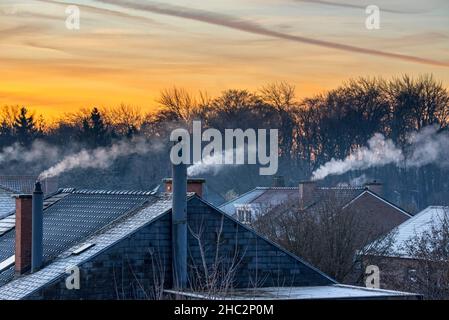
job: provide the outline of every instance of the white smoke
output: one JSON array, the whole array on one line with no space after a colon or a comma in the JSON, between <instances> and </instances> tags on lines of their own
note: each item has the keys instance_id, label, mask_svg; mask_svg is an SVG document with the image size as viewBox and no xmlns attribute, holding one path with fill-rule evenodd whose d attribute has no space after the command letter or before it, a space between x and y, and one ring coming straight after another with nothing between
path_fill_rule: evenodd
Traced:
<instances>
[{"instance_id":1,"label":"white smoke","mask_svg":"<svg viewBox=\"0 0 449 320\"><path fill-rule=\"evenodd\" d=\"M340 175L353 170L362 170L378 166L382 166L393 163L398 164L404 160L402 150L396 147L392 140L385 138L382 134L376 133L368 142L368 147L362 147L356 150L344 159L342 160L333 159L320 167L313 173L312 180L319 180L331 175Z\"/></svg>"},{"instance_id":2,"label":"white smoke","mask_svg":"<svg viewBox=\"0 0 449 320\"><path fill-rule=\"evenodd\" d=\"M438 133L438 126L427 126L417 133L414 133L409 136L408 141L412 148L411 154L407 158L407 165L411 166L418 167L433 163L436 163L441 166L447 165L449 161L449 134L446 132Z\"/></svg>"},{"instance_id":3,"label":"white smoke","mask_svg":"<svg viewBox=\"0 0 449 320\"><path fill-rule=\"evenodd\" d=\"M434 126L428 126L418 132L410 134L408 138L408 152L405 153L390 140L385 138L382 134L376 133L368 142L368 146L359 148L344 159L339 160L333 159L320 167L312 173L312 180L318 180L323 179L330 175L340 175L355 170L360 170L392 164L399 166L419 167L430 164L436 164L440 166L449 165L449 135L447 132L439 133L438 127Z\"/></svg>"},{"instance_id":4,"label":"white smoke","mask_svg":"<svg viewBox=\"0 0 449 320\"><path fill-rule=\"evenodd\" d=\"M365 185L370 179L368 178L366 174L363 174L350 180L349 185L353 187L357 187Z\"/></svg>"},{"instance_id":5,"label":"white smoke","mask_svg":"<svg viewBox=\"0 0 449 320\"><path fill-rule=\"evenodd\" d=\"M74 154L69 155L65 157L59 162L39 175L39 179L44 179L54 177L71 170L79 168L85 169L90 168L94 168L105 169L112 165L115 160L121 157L136 154L144 154L155 148L160 147L154 145L150 146L144 139L136 139L130 142L128 141L121 141L109 147L103 147L90 150L84 149Z\"/></svg>"},{"instance_id":6,"label":"white smoke","mask_svg":"<svg viewBox=\"0 0 449 320\"><path fill-rule=\"evenodd\" d=\"M224 150L221 152L215 152L212 154L205 156L203 154L202 160L197 162L193 164L187 168L187 172L188 176L196 176L207 173L217 174L226 167L242 165L244 163L237 163L234 158L237 157L237 154L243 155L244 157L248 157L248 151L250 150L254 152L256 150L256 146L246 144L242 146L237 148ZM227 155L232 155L233 163L225 163Z\"/></svg>"},{"instance_id":7,"label":"white smoke","mask_svg":"<svg viewBox=\"0 0 449 320\"><path fill-rule=\"evenodd\" d=\"M42 161L42 159L56 159L60 156L60 152L59 148L50 145L42 141L37 140L29 147L25 147L17 143L7 147L3 148L0 152L0 164L4 163L8 163L14 161L25 163L31 163L37 161Z\"/></svg>"}]
</instances>

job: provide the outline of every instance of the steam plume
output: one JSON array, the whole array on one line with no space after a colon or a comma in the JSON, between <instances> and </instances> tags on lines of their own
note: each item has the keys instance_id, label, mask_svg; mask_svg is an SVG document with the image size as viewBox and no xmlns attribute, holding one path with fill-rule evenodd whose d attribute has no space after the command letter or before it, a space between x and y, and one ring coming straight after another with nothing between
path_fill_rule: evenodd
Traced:
<instances>
[{"instance_id":1,"label":"steam plume","mask_svg":"<svg viewBox=\"0 0 449 320\"><path fill-rule=\"evenodd\" d=\"M24 147L18 143L16 143L1 150L0 155L0 164L4 163L8 163L14 161L20 162L29 163L40 161L43 159L53 159L58 158L60 152L58 148L53 146L49 145L43 141L37 140L29 147Z\"/></svg>"},{"instance_id":2,"label":"steam plume","mask_svg":"<svg viewBox=\"0 0 449 320\"><path fill-rule=\"evenodd\" d=\"M224 161L227 151L227 150L220 152L216 152L212 155L208 155L202 159L202 161L197 162L187 168L187 172L188 176L197 176L201 174L210 173L216 174L220 171L225 167ZM235 155L240 152L246 154L247 150L244 145L244 147L241 147L234 149L228 151ZM226 164L226 167L240 165L238 164ZM255 148L255 146L251 146L245 145L249 148Z\"/></svg>"},{"instance_id":3,"label":"steam plume","mask_svg":"<svg viewBox=\"0 0 449 320\"><path fill-rule=\"evenodd\" d=\"M434 126L429 126L424 128L418 133L411 134L408 139L409 144L412 145L412 150L411 154L407 159L407 165L418 167L433 163L437 163L441 166L447 165L449 161L449 134L446 132L439 133L438 127Z\"/></svg>"},{"instance_id":4,"label":"steam plume","mask_svg":"<svg viewBox=\"0 0 449 320\"><path fill-rule=\"evenodd\" d=\"M449 133L445 132L440 132L436 126L428 126L416 133L410 134L407 140L409 145L406 152L396 146L392 140L386 139L381 133L376 133L368 142L368 146L359 148L344 159L339 160L333 159L320 167L312 174L312 180L318 180L323 179L330 175L340 175L355 170L362 170L374 167L378 167L390 164L394 164L398 166L419 167L430 164L436 164L440 166L444 166L449 165Z\"/></svg>"},{"instance_id":5,"label":"steam plume","mask_svg":"<svg viewBox=\"0 0 449 320\"><path fill-rule=\"evenodd\" d=\"M382 134L376 133L368 142L368 147L363 147L356 150L344 159L340 160L333 159L316 170L313 174L312 180L318 180L323 179L329 175L339 175L354 170L362 170L377 166L381 166L393 163L398 163L404 159L402 151L395 146L392 140L387 140Z\"/></svg>"},{"instance_id":6,"label":"steam plume","mask_svg":"<svg viewBox=\"0 0 449 320\"><path fill-rule=\"evenodd\" d=\"M71 170L79 168L94 168L105 169L112 165L113 162L120 157L124 156L128 156L132 154L144 154L148 152L153 148L148 145L144 139L136 139L135 141L129 142L122 141L109 147L104 147L91 150L86 150L84 149L77 153L66 156L65 158L50 168L46 170L39 175L39 179L44 179L54 177Z\"/></svg>"}]
</instances>

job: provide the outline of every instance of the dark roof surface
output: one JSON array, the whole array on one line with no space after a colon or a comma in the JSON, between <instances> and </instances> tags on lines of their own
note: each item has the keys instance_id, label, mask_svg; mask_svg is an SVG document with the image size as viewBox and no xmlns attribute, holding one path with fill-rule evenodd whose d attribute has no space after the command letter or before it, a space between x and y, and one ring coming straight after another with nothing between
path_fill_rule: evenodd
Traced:
<instances>
[{"instance_id":1,"label":"dark roof surface","mask_svg":"<svg viewBox=\"0 0 449 320\"><path fill-rule=\"evenodd\" d=\"M61 189L55 194L46 198L44 212L44 260L47 262L74 245L122 216L147 204L156 201L157 198L149 192L125 191L96 191L69 189ZM15 229L9 220L10 230L0 235L0 262L14 255L15 239ZM11 279L11 271L0 273L0 286ZM5 224L6 218L0 221L0 226Z\"/></svg>"},{"instance_id":2,"label":"dark roof surface","mask_svg":"<svg viewBox=\"0 0 449 320\"><path fill-rule=\"evenodd\" d=\"M236 206L249 204L262 205L270 205L268 206L278 205L286 201L299 201L299 187L258 187L220 206L222 210L229 214L234 214ZM314 191L314 193L310 203L305 203L306 207L318 206L322 203L324 199L332 199L343 206L367 190L365 187L317 187Z\"/></svg>"},{"instance_id":3,"label":"dark roof surface","mask_svg":"<svg viewBox=\"0 0 449 320\"><path fill-rule=\"evenodd\" d=\"M315 189L312 201L309 203L305 203L305 207L315 210L319 210L328 206L330 200L334 206L340 206L342 207L363 193L367 189L363 187L328 187L330 188L323 187Z\"/></svg>"},{"instance_id":4,"label":"dark roof surface","mask_svg":"<svg viewBox=\"0 0 449 320\"><path fill-rule=\"evenodd\" d=\"M12 196L13 193L4 189L0 189L0 219L8 215L14 210L15 205L14 198L13 200ZM1 226L0 228L0 234L2 233Z\"/></svg>"}]
</instances>

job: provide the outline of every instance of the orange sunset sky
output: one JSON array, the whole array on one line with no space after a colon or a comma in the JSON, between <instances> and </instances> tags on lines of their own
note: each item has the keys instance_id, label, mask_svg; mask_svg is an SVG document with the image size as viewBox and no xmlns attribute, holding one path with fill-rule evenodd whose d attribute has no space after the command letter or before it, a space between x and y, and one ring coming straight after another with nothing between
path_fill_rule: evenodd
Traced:
<instances>
[{"instance_id":1,"label":"orange sunset sky","mask_svg":"<svg viewBox=\"0 0 449 320\"><path fill-rule=\"evenodd\" d=\"M449 0L414 1L360 0L325 1L303 0L175 0L162 2L121 0L105 1L0 0L0 105L24 105L51 118L82 107L111 106L123 103L140 106L146 110L156 107L155 100L162 89L176 85L194 92L206 91L215 96L225 89L236 88L254 90L270 82L287 81L295 85L299 97L316 94L335 87L351 77L364 76L394 77L406 73L413 75L431 73L449 87ZM365 6L375 4L381 8L379 30L368 30L365 26ZM66 29L66 9L69 4L77 4L81 14L81 30Z\"/></svg>"}]
</instances>

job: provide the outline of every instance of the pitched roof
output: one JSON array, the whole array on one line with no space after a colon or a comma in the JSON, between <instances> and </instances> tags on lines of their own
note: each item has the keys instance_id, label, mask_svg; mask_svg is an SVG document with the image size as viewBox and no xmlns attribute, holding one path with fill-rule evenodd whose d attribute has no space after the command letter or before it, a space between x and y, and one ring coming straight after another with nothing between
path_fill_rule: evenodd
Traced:
<instances>
[{"instance_id":1,"label":"pitched roof","mask_svg":"<svg viewBox=\"0 0 449 320\"><path fill-rule=\"evenodd\" d=\"M151 192L133 191L116 191L94 190L60 189L57 193L46 198L44 204L44 259L47 263L66 250L121 217L147 204L159 200ZM14 214L0 220L0 230L4 230L0 235L0 262L10 258L14 253L15 241ZM13 268L0 273L0 286L10 281L13 275Z\"/></svg>"},{"instance_id":2,"label":"pitched roof","mask_svg":"<svg viewBox=\"0 0 449 320\"><path fill-rule=\"evenodd\" d=\"M280 203L289 199L299 197L298 188L292 187L258 187L245 193L238 197L219 206L220 209L226 213L233 214L235 211L236 206L243 205L251 204L262 205L266 204L275 205L280 204Z\"/></svg>"},{"instance_id":3,"label":"pitched roof","mask_svg":"<svg viewBox=\"0 0 449 320\"><path fill-rule=\"evenodd\" d=\"M314 190L313 197L310 203L305 203L306 207L316 210L324 205L324 201L333 200L334 204L342 207L347 204L352 200L356 198L368 189L364 187L319 187Z\"/></svg>"},{"instance_id":4,"label":"pitched roof","mask_svg":"<svg viewBox=\"0 0 449 320\"><path fill-rule=\"evenodd\" d=\"M130 211L121 219L117 219L91 235L84 237L79 241L66 246L52 263L48 265L39 271L19 278L6 284L0 288L0 300L11 300L24 298L40 288L64 275L67 269L86 261L97 255L106 249L140 228L152 222L171 208L171 197L166 196L157 198L147 194L133 194L117 192L108 194L114 195L116 199L122 198L116 196L123 196L128 200L122 201L124 211L128 209L130 203L137 199L132 200L132 196L141 197L150 196L150 201L146 207L138 210ZM88 244L95 244L79 254L72 254L75 250L86 246ZM80 194L89 195L108 195L107 193L91 193L87 192Z\"/></svg>"},{"instance_id":5,"label":"pitched roof","mask_svg":"<svg viewBox=\"0 0 449 320\"><path fill-rule=\"evenodd\" d=\"M420 212L397 227L390 232L390 237L383 237L379 241L379 239L368 245L372 247L379 245L383 248L382 244L386 241L391 241L393 238L393 243L387 255L389 257L411 258L406 249L407 242L413 238L422 236L425 232L430 231L433 226L441 224L444 219L449 219L449 207L439 206L429 206L429 207Z\"/></svg>"},{"instance_id":6,"label":"pitched roof","mask_svg":"<svg viewBox=\"0 0 449 320\"><path fill-rule=\"evenodd\" d=\"M235 208L241 205L247 205L251 204L262 205L277 205L288 200L299 200L299 187L258 187L220 206L220 209L231 215L235 213ZM313 197L311 202L306 205L310 206L318 206L322 200L331 198L334 199L343 206L364 192L367 188L363 187L317 187L314 192Z\"/></svg>"},{"instance_id":7,"label":"pitched roof","mask_svg":"<svg viewBox=\"0 0 449 320\"><path fill-rule=\"evenodd\" d=\"M76 213L70 211L87 210L82 205L85 201L79 202L71 208L62 206L69 200L74 201L79 195L88 196L103 196L114 195L117 199L121 197L140 196L147 197L145 204L141 206L135 206L130 210L126 207L121 206L126 212L110 223L76 241L67 242L59 247L59 253L43 268L37 272L24 275L14 280L14 269L12 265L6 270L0 274L0 300L11 300L25 298L42 287L64 276L67 269L80 264L89 260L133 233L139 229L155 221L171 211L171 194L163 194L156 196L149 193L93 191L69 189L63 189L60 194L65 194L58 202L50 204L48 208L44 210L44 221L52 216L50 210L59 207L72 219L78 219ZM263 239L329 280L329 284L336 282L315 268L269 240L265 238ZM224 213L209 203L198 197L193 193L188 193L188 201L194 198L198 199L222 214ZM226 214L227 219L231 219L241 227L261 237L258 233L242 224ZM94 202L92 206L100 208L101 204ZM4 234L0 239L0 243L5 238ZM65 226L60 220L58 225ZM63 228L66 232L74 231ZM82 219L86 223L90 222ZM77 250L81 251L75 254Z\"/></svg>"}]
</instances>

